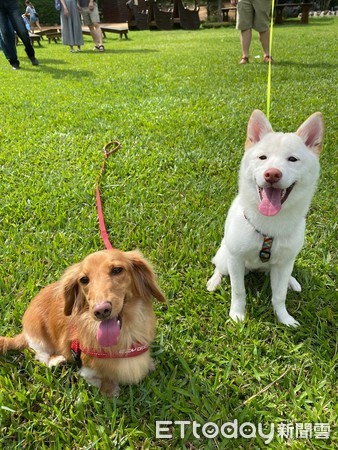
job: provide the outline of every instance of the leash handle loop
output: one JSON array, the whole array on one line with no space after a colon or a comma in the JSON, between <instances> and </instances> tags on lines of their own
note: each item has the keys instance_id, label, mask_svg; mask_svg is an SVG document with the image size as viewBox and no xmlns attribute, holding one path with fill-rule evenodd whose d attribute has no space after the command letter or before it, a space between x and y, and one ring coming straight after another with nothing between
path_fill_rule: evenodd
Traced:
<instances>
[{"instance_id":1,"label":"leash handle loop","mask_svg":"<svg viewBox=\"0 0 338 450\"><path fill-rule=\"evenodd\" d=\"M103 149L104 154L104 158L96 185L96 201L98 218L101 237L105 245L106 249L114 249L110 242L108 234L105 226L104 217L102 209L102 205L99 187L100 181L102 177L103 173L105 169L105 163L109 156L117 152L121 148L121 144L117 141L113 141L106 144Z\"/></svg>"}]
</instances>

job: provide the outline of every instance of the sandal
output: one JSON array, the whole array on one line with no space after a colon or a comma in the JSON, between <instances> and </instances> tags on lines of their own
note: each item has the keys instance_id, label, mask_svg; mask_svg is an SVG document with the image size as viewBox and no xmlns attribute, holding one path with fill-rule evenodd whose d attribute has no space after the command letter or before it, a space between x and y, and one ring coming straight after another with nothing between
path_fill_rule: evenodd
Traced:
<instances>
[{"instance_id":1,"label":"sandal","mask_svg":"<svg viewBox=\"0 0 338 450\"><path fill-rule=\"evenodd\" d=\"M264 55L263 62L266 63L274 63L274 62L273 58L269 55Z\"/></svg>"},{"instance_id":2,"label":"sandal","mask_svg":"<svg viewBox=\"0 0 338 450\"><path fill-rule=\"evenodd\" d=\"M245 56L243 56L239 63L240 64L245 64L249 63L249 57Z\"/></svg>"}]
</instances>

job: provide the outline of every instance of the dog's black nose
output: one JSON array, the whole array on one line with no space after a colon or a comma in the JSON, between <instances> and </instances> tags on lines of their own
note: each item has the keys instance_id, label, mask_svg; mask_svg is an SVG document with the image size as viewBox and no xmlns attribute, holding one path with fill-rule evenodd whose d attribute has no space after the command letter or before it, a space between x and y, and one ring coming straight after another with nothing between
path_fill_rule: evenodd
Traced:
<instances>
[{"instance_id":1,"label":"dog's black nose","mask_svg":"<svg viewBox=\"0 0 338 450\"><path fill-rule=\"evenodd\" d=\"M104 320L110 317L112 310L112 306L110 302L104 302L94 306L93 311L93 312L95 316L98 320Z\"/></svg>"}]
</instances>

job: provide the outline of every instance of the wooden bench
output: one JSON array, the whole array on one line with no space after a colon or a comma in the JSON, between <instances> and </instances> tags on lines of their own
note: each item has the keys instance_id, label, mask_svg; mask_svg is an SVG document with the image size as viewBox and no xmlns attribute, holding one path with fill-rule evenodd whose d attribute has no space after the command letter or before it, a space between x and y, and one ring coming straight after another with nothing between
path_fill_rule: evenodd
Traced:
<instances>
[{"instance_id":1,"label":"wooden bench","mask_svg":"<svg viewBox=\"0 0 338 450\"><path fill-rule=\"evenodd\" d=\"M237 7L235 6L231 6L222 8L221 9L223 17L223 22L229 22L229 13L230 11L234 11L235 13L235 21L236 19L237 11Z\"/></svg>"},{"instance_id":2,"label":"wooden bench","mask_svg":"<svg viewBox=\"0 0 338 450\"><path fill-rule=\"evenodd\" d=\"M120 39L124 38L123 37L124 35L125 39L128 39L128 33L129 29L127 23L114 23L110 24L101 24L100 26L103 36L106 37L106 33L115 33L120 35ZM91 35L88 27L82 27L82 33L87 35Z\"/></svg>"},{"instance_id":3,"label":"wooden bench","mask_svg":"<svg viewBox=\"0 0 338 450\"><path fill-rule=\"evenodd\" d=\"M44 35L47 39L50 44L53 40L56 44L61 37L61 32L60 28L56 27L53 28L50 28L39 31L35 31L37 32L35 34L39 36L43 39Z\"/></svg>"},{"instance_id":4,"label":"wooden bench","mask_svg":"<svg viewBox=\"0 0 338 450\"><path fill-rule=\"evenodd\" d=\"M31 39L32 46L34 46L34 43L37 42L40 47L41 45L41 36L34 33L29 33L30 41Z\"/></svg>"},{"instance_id":5,"label":"wooden bench","mask_svg":"<svg viewBox=\"0 0 338 450\"><path fill-rule=\"evenodd\" d=\"M32 46L34 46L34 43L37 42L38 42L38 45L41 46L41 36L38 35L33 33L29 32L29 35ZM16 44L17 46L19 42L19 39L16 33L15 32Z\"/></svg>"},{"instance_id":6,"label":"wooden bench","mask_svg":"<svg viewBox=\"0 0 338 450\"><path fill-rule=\"evenodd\" d=\"M313 5L312 3L283 3L279 4L275 4L275 16L274 23L277 24L282 24L283 16L283 11L285 7L300 7L301 9L301 16L300 23L307 24L308 24L309 20L309 12Z\"/></svg>"}]
</instances>

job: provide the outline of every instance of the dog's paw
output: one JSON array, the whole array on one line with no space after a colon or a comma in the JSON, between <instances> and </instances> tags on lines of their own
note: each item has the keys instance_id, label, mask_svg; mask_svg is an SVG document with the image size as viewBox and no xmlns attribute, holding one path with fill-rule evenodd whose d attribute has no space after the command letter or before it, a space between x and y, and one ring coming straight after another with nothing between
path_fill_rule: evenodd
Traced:
<instances>
[{"instance_id":1,"label":"dog's paw","mask_svg":"<svg viewBox=\"0 0 338 450\"><path fill-rule=\"evenodd\" d=\"M215 291L220 284L221 284L222 276L219 272L218 273L214 273L214 275L208 280L207 285L207 289L210 293L211 292Z\"/></svg>"},{"instance_id":2,"label":"dog's paw","mask_svg":"<svg viewBox=\"0 0 338 450\"><path fill-rule=\"evenodd\" d=\"M288 314L284 314L282 317L278 316L278 318L279 322L290 327L294 327L295 328L299 326L300 324L299 322L294 319L291 315L287 313Z\"/></svg>"},{"instance_id":3,"label":"dog's paw","mask_svg":"<svg viewBox=\"0 0 338 450\"><path fill-rule=\"evenodd\" d=\"M229 315L231 319L235 321L236 322L243 322L245 318L245 311L241 312L233 310L230 309Z\"/></svg>"},{"instance_id":4,"label":"dog's paw","mask_svg":"<svg viewBox=\"0 0 338 450\"><path fill-rule=\"evenodd\" d=\"M48 367L53 367L58 366L65 363L66 362L66 358L64 356L60 355L53 355L55 356L51 356L48 362Z\"/></svg>"},{"instance_id":5,"label":"dog's paw","mask_svg":"<svg viewBox=\"0 0 338 450\"><path fill-rule=\"evenodd\" d=\"M290 289L293 291L297 292L301 292L301 286L299 282L293 277L291 276L289 280L288 287Z\"/></svg>"}]
</instances>

